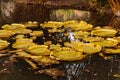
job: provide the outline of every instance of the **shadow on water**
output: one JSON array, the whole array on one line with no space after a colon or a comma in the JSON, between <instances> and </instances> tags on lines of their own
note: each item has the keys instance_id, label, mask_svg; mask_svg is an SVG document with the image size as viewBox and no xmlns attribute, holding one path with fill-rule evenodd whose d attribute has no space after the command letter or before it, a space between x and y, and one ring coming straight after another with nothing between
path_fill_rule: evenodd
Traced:
<instances>
[{"instance_id":1,"label":"shadow on water","mask_svg":"<svg viewBox=\"0 0 120 80\"><path fill-rule=\"evenodd\" d=\"M101 14L97 13L88 11L83 11L75 9L49 9L42 5L36 4L26 4L11 2L0 2L1 4L0 25L2 25L8 23L18 22L35 21L42 22L51 20L56 21L76 20L84 20L94 25L95 26L103 26L108 24L112 17L112 15L111 13L107 13ZM67 77L63 78L59 78L58 80L119 80L119 78L114 78L113 75L116 74L120 74L120 64L119 59L120 61L120 56L116 55L110 60L107 60L107 61L97 55L94 55L89 57L84 60L76 62L69 62L61 63L63 64L56 67L59 68L63 70L67 73ZM10 65L5 66L5 68L8 68L10 72L8 73L6 73L0 74L0 80L53 80L52 77L50 77L46 75L35 75L34 72L28 69L28 64L23 61L20 61L20 62ZM5 58L4 61L2 57L0 60L0 69L4 69L4 66L1 64L9 58ZM116 20L112 19L112 23L113 22ZM78 67L79 65L79 69L77 69ZM119 21L118 18L117 20Z\"/></svg>"}]
</instances>

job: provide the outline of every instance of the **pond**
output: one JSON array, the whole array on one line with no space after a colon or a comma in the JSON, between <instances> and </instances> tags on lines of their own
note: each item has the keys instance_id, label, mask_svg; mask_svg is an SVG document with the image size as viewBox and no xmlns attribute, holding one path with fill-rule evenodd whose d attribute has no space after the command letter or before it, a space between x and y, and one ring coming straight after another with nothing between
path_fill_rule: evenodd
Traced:
<instances>
[{"instance_id":1,"label":"pond","mask_svg":"<svg viewBox=\"0 0 120 80\"><path fill-rule=\"evenodd\" d=\"M47 21L53 20L54 21L58 21L77 20L83 20L94 25L95 26L101 26L112 25L113 27L117 26L118 27L120 19L113 16L113 13L110 11L101 13L88 11L82 11L78 9L64 8L47 8L46 6L37 4L25 4L19 3L19 4L12 2L1 2L1 8L0 21L0 25L12 23L19 23L29 21L37 21L40 23ZM120 78L116 78L112 75L119 74L120 74L120 55L110 55L112 56L110 60L106 60L101 57L97 55L93 55L83 60L75 62L64 62L59 65L52 66L58 68L65 71L67 75L65 76L67 77L61 77L56 80L119 80ZM0 70L5 70L4 74L0 72L0 80L54 80L53 78L44 74L40 75L36 74L34 74L34 71L30 70L29 67L30 67L27 63L22 60L17 61L19 62L12 63L9 59L8 57L4 57L0 58ZM6 72L6 68L8 71L10 72ZM5 62L5 64L2 63Z\"/></svg>"}]
</instances>

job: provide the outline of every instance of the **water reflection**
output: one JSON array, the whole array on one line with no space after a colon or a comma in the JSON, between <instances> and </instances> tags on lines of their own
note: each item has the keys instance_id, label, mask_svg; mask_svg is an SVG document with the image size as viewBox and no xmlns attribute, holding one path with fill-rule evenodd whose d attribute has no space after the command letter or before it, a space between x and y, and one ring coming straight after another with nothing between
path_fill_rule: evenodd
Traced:
<instances>
[{"instance_id":1,"label":"water reflection","mask_svg":"<svg viewBox=\"0 0 120 80\"><path fill-rule=\"evenodd\" d=\"M50 19L56 21L61 21L74 20L80 20L89 21L90 17L90 12L88 11L84 11L73 9L58 9L56 10L51 10Z\"/></svg>"}]
</instances>

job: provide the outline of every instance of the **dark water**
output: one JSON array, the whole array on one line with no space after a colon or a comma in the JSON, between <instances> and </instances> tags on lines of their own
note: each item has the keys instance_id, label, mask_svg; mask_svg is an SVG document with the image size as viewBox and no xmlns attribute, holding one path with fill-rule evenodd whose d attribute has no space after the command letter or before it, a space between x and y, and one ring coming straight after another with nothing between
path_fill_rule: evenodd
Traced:
<instances>
[{"instance_id":1,"label":"dark water","mask_svg":"<svg viewBox=\"0 0 120 80\"><path fill-rule=\"evenodd\" d=\"M68 74L67 75L66 77L61 77L56 80L118 80L120 79L119 77L117 78L113 77L113 75L118 74L120 74L120 55L113 55L111 59L110 60L106 60L102 58L97 55L93 55L81 61L73 62L65 62L59 65L55 66L53 66L64 71ZM6 57L4 61L3 58L0 59L1 63L0 61L1 65L0 67L1 71L2 69L6 69L10 72L6 72L0 73L0 80L29 80L54 80L53 78L44 74L39 75L41 74L36 75L33 71L29 69L30 66L25 62L21 60L19 60L19 62L11 64L9 61L8 64L4 66L2 66L2 63L7 59Z\"/></svg>"},{"instance_id":2,"label":"dark water","mask_svg":"<svg viewBox=\"0 0 120 80\"><path fill-rule=\"evenodd\" d=\"M5 2L1 2L0 26L1 25L8 23L18 22L35 21L42 22L52 20L57 21L76 20L84 20L94 25L95 26L101 26L108 25L113 15L111 14L113 13L103 13L101 14L93 12L86 11L82 11L75 9L49 9L42 5L34 4L20 4ZM118 74L120 75L120 55L113 55L111 59L110 60L106 60L97 55L93 55L81 61L73 62L65 62L59 65L53 66L65 71L67 75L66 77L61 77L57 79L59 80L120 80L120 78L117 78L113 77L113 75ZM0 70L5 69L6 69L10 72L0 73L0 80L54 80L53 78L44 74L40 75L35 75L33 70L28 69L29 65L24 61L20 60L20 61L15 63L9 62L8 57L0 58ZM2 65L5 61L6 65ZM12 4L10 5L8 7L8 4ZM117 21L113 19L115 21L111 21L113 22ZM118 21L119 23L119 20Z\"/></svg>"}]
</instances>

